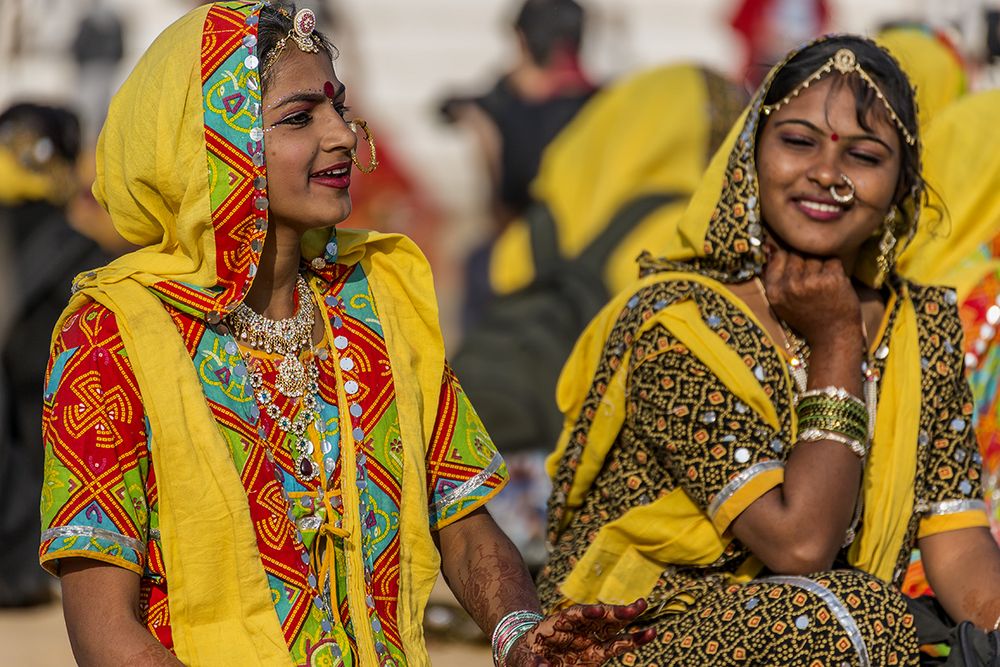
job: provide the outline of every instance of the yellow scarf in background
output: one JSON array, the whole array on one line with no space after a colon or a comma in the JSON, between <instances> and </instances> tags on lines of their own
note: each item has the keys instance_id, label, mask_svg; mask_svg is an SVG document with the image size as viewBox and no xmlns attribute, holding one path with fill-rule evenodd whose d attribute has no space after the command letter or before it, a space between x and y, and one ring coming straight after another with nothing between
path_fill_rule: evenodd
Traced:
<instances>
[{"instance_id":1,"label":"yellow scarf in background","mask_svg":"<svg viewBox=\"0 0 1000 667\"><path fill-rule=\"evenodd\" d=\"M968 96L952 104L930 123L924 137L924 175L929 185L929 203L921 215L921 224L913 240L899 259L899 273L921 283L946 285L956 288L960 303L984 275L1000 268L995 252L981 249L1000 235L1000 191L995 176L1000 170L1000 91L992 90Z\"/></svg>"},{"instance_id":2,"label":"yellow scarf in background","mask_svg":"<svg viewBox=\"0 0 1000 667\"><path fill-rule=\"evenodd\" d=\"M151 428L151 455L157 478L161 540L170 587L169 605L175 653L186 665L291 665L291 661L261 562L244 489L225 442L207 404L187 348L157 294L173 296L191 293L193 301L226 310L242 284L248 286L259 254L241 255L242 247L218 260L217 244L232 241L218 229L222 225L255 226L248 201L239 217L218 217L218 181L208 176L220 167L206 145L206 103L203 99L203 58L244 57L243 36L256 33L252 4L225 1L197 8L169 28L153 43L114 99L98 147L95 195L109 211L118 232L132 243L146 246L82 277L61 321L92 299L114 311ZM402 487L399 622L404 647L413 664L429 664L422 636L423 608L437 574L439 559L430 535L423 462L433 426L445 357L428 263L410 241L400 236L346 230L338 235L340 263L363 265L378 306L395 381L404 461ZM303 257L318 257L331 232L322 229L303 240ZM366 609L363 586L356 571L350 578L348 601L353 609ZM366 667L379 664L373 647L358 633L360 663ZM228 67L251 80L232 79L249 96L256 76ZM360 553L360 535L353 534L347 553ZM224 279L235 289L215 290ZM190 316L206 317L192 305Z\"/></svg>"},{"instance_id":3,"label":"yellow scarf in background","mask_svg":"<svg viewBox=\"0 0 1000 667\"><path fill-rule=\"evenodd\" d=\"M714 158L673 236L665 240L667 272L651 273L620 294L593 320L575 347L559 381L557 400L566 420L557 448L546 463L553 478L566 466L571 437L605 351L605 342L632 294L659 281L692 281L715 291L756 320L749 308L729 291L723 282L739 282L750 246L747 211L760 211L748 198L757 194L753 142L760 116L760 106L779 64L771 73ZM883 378L876 430L864 476L862 528L848 554L851 564L884 580L891 580L913 510L913 487L921 400L917 316L904 284L891 338L891 353ZM646 506L631 508L618 519L602 527L560 588L570 602L629 602L649 595L659 577L669 565L710 565L724 550L733 537L718 528L735 517L716 517L716 523L682 491L675 491ZM780 418L774 404L731 347L702 322L694 303L682 300L650 315L643 328L659 323L685 344L737 396L773 427ZM628 355L624 357L609 382L578 457L573 456L572 477L560 530L583 502L616 441L626 413ZM765 473L739 491L751 498L762 485L773 486L783 471ZM751 557L732 578L737 582L751 579L763 566ZM797 437L794 413L789 415L793 441ZM786 392L794 390L786 371ZM683 608L683 598L673 602ZM707 273L726 280L707 278Z\"/></svg>"},{"instance_id":4,"label":"yellow scarf in background","mask_svg":"<svg viewBox=\"0 0 1000 667\"><path fill-rule=\"evenodd\" d=\"M885 48L897 59L915 87L920 125L924 128L944 109L967 92L967 81L963 65L957 54L926 29L914 27L900 27L886 30L877 36L876 41Z\"/></svg>"},{"instance_id":5,"label":"yellow scarf in background","mask_svg":"<svg viewBox=\"0 0 1000 667\"><path fill-rule=\"evenodd\" d=\"M662 239L670 233L686 206L686 199L697 187L709 157L745 100L719 76L692 65L671 65L652 69L629 77L599 92L545 150L532 191L533 198L547 205L555 222L559 248L563 257L574 258L607 226L616 212L631 199L648 194L676 193L679 199L654 211L633 230L609 258L603 280L613 294L636 278L635 259L643 249L659 250ZM523 220L514 220L497 241L490 259L490 278L493 289L502 295L527 286L534 277L529 226Z\"/></svg>"}]
</instances>

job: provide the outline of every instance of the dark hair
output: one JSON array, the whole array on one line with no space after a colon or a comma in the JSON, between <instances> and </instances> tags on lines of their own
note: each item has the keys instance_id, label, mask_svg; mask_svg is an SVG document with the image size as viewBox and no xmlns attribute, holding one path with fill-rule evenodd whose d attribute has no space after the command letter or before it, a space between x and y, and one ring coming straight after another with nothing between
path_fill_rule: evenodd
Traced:
<instances>
[{"instance_id":1,"label":"dark hair","mask_svg":"<svg viewBox=\"0 0 1000 667\"><path fill-rule=\"evenodd\" d=\"M526 0L519 12L514 23L514 28L522 35L529 54L536 64L542 66L547 65L557 47L568 47L577 52L581 44L584 24L584 9L574 0Z\"/></svg>"},{"instance_id":2,"label":"dark hair","mask_svg":"<svg viewBox=\"0 0 1000 667\"><path fill-rule=\"evenodd\" d=\"M847 48L854 52L858 63L876 83L908 132L914 137L918 137L917 106L913 87L899 64L889 52L867 38L851 35L838 35L808 46L789 60L775 76L764 99L764 105L774 104L789 94L842 48ZM907 143L902 133L886 112L883 102L879 100L875 91L856 75L846 77L836 76L833 86L848 85L854 94L858 125L870 132L873 114L883 116L896 130L901 148L901 166L894 204L899 205L911 194L916 196L915 206L919 209L926 185L922 179L919 141L912 146ZM897 218L895 229L906 237L914 231L916 211L900 206L902 219Z\"/></svg>"},{"instance_id":3,"label":"dark hair","mask_svg":"<svg viewBox=\"0 0 1000 667\"><path fill-rule=\"evenodd\" d=\"M262 5L259 15L257 42L257 51L259 60L262 66L267 62L268 55L273 51L279 41L287 36L293 27L292 19L297 11L294 2L272 2ZM339 54L338 50L326 36L316 29L313 34L318 38L321 50L327 54L331 61L335 60ZM266 88L272 78L274 67L263 73L261 85ZM294 48L293 44L286 44L284 48Z\"/></svg>"},{"instance_id":4,"label":"dark hair","mask_svg":"<svg viewBox=\"0 0 1000 667\"><path fill-rule=\"evenodd\" d=\"M11 106L0 115L0 135L15 129L28 131L50 142L54 154L71 163L76 160L81 148L81 129L79 119L75 113L66 108L29 103L19 103Z\"/></svg>"}]
</instances>

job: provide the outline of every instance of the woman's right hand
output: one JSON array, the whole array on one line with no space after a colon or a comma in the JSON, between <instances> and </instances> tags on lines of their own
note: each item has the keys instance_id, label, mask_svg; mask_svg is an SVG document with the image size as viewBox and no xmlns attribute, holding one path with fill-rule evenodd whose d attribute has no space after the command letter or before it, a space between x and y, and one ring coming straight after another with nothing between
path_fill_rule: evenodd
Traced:
<instances>
[{"instance_id":1,"label":"woman's right hand","mask_svg":"<svg viewBox=\"0 0 1000 667\"><path fill-rule=\"evenodd\" d=\"M861 350L863 345L862 313L859 298L839 258L808 258L780 247L769 239L766 247L769 257L763 277L767 300L777 316L805 338L811 349L834 347L842 350L844 344L855 343Z\"/></svg>"}]
</instances>

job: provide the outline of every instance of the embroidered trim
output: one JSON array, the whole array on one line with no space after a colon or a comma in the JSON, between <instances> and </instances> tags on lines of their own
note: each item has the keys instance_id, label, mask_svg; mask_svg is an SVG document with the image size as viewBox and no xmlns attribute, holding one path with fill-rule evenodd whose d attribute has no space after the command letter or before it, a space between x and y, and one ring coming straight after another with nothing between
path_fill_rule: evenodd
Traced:
<instances>
[{"instance_id":1,"label":"embroidered trim","mask_svg":"<svg viewBox=\"0 0 1000 667\"><path fill-rule=\"evenodd\" d=\"M804 577L790 576L774 576L759 579L756 581L784 584L801 588L820 597L828 607L845 631L853 645L859 660L859 667L871 667L869 654L863 637L855 621L844 604L829 589L810 579Z\"/></svg>"},{"instance_id":2,"label":"embroidered trim","mask_svg":"<svg viewBox=\"0 0 1000 667\"><path fill-rule=\"evenodd\" d=\"M784 468L784 462L771 460L758 463L748 468L740 473L734 478L713 498L707 510L710 517L714 519L720 507L726 502L741 488L758 475L771 470Z\"/></svg>"},{"instance_id":3,"label":"embroidered trim","mask_svg":"<svg viewBox=\"0 0 1000 667\"><path fill-rule=\"evenodd\" d=\"M928 516L937 516L955 514L970 511L979 510L986 511L987 507L985 502L981 500L969 499L954 499L935 503L922 503L917 508L918 513L922 513Z\"/></svg>"},{"instance_id":4,"label":"embroidered trim","mask_svg":"<svg viewBox=\"0 0 1000 667\"><path fill-rule=\"evenodd\" d=\"M51 528L44 531L41 536L42 543L52 539L85 537L92 539L99 539L111 541L133 550L143 556L147 554L146 545L136 539L112 531L86 526L65 526Z\"/></svg>"},{"instance_id":5,"label":"embroidered trim","mask_svg":"<svg viewBox=\"0 0 1000 667\"><path fill-rule=\"evenodd\" d=\"M473 477L467 480L462 484L447 494L435 503L430 504L431 513L439 516L443 514L446 509L453 504L469 495L486 481L490 477L498 471L503 464L503 458L498 452L493 455L492 460L488 466Z\"/></svg>"}]
</instances>

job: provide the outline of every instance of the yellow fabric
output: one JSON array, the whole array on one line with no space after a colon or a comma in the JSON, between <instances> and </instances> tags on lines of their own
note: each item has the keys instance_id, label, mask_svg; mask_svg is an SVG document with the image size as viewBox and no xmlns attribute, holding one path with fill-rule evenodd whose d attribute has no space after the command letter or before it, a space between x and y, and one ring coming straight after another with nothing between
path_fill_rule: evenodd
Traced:
<instances>
[{"instance_id":1,"label":"yellow fabric","mask_svg":"<svg viewBox=\"0 0 1000 667\"><path fill-rule=\"evenodd\" d=\"M620 518L603 526L560 589L567 598L579 602L627 603L648 594L667 565L706 565L717 559L732 539L724 533L733 519L755 499L783 481L783 471L777 470L759 475L720 507L714 519L701 510L682 489L677 489L648 505L631 508ZM703 322L695 303L683 300L652 315L636 335L659 323L702 360L737 397L757 412L773 428L779 427L776 409L740 356ZM554 475L603 351L604 340L634 290L623 292L604 308L583 334L561 375L556 396L561 410L570 418L555 451L547 460L548 472ZM627 350L611 379L588 435L588 440L567 499L567 522L573 509L580 506L616 439L624 419L626 402L625 385L632 350ZM636 290L663 280L690 280L709 286L743 306L722 284L696 274L670 273L650 276L637 282ZM756 321L752 312L744 307L746 316ZM745 572L748 579L757 572Z\"/></svg>"},{"instance_id":2,"label":"yellow fabric","mask_svg":"<svg viewBox=\"0 0 1000 667\"><path fill-rule=\"evenodd\" d=\"M924 284L942 284L956 288L961 302L985 274L995 272L1000 265L991 252L978 252L981 246L992 241L1000 232L1000 191L996 184L1000 169L1000 133L997 120L1000 116L1000 91L994 90L968 96L954 103L931 123L924 136L924 175L932 189L930 205L922 212L922 223L910 245L901 256L898 264L900 273Z\"/></svg>"},{"instance_id":3,"label":"yellow fabric","mask_svg":"<svg viewBox=\"0 0 1000 667\"><path fill-rule=\"evenodd\" d=\"M42 174L34 172L22 166L13 152L5 146L0 146L0 205L11 205L31 201L43 201L55 199L56 194L52 191L55 184L52 179Z\"/></svg>"},{"instance_id":4,"label":"yellow fabric","mask_svg":"<svg viewBox=\"0 0 1000 667\"><path fill-rule=\"evenodd\" d=\"M401 437L404 445L402 491L400 503L400 579L398 619L401 639L409 662L414 665L430 665L423 636L424 609L440 568L440 558L429 531L428 498L424 475L427 445L431 442L445 358L444 345L438 323L438 309L429 265L414 243L404 236L349 232L345 229L338 232L342 263L361 261L376 301L392 368ZM365 609L363 569L358 559L351 591L356 597L350 601L353 609ZM361 549L359 540L352 551L360 560ZM366 667L380 665L374 654L371 662L362 663Z\"/></svg>"},{"instance_id":5,"label":"yellow fabric","mask_svg":"<svg viewBox=\"0 0 1000 667\"><path fill-rule=\"evenodd\" d=\"M899 296L899 309L890 338L892 351L887 360L880 393L874 436L864 471L861 494L864 505L861 530L848 552L848 559L851 564L886 581L892 581L895 566L905 538L914 503L913 473L916 469L916 447L922 405L920 359L916 314L912 301L904 290Z\"/></svg>"},{"instance_id":6,"label":"yellow fabric","mask_svg":"<svg viewBox=\"0 0 1000 667\"><path fill-rule=\"evenodd\" d=\"M940 533L969 528L990 528L990 519L982 510L974 510L965 512L928 516L921 519L918 535L919 539Z\"/></svg>"},{"instance_id":7,"label":"yellow fabric","mask_svg":"<svg viewBox=\"0 0 1000 667\"><path fill-rule=\"evenodd\" d=\"M926 29L902 27L885 30L875 40L897 59L915 87L920 125L924 127L944 109L967 91L967 83L963 65L956 54Z\"/></svg>"},{"instance_id":8,"label":"yellow fabric","mask_svg":"<svg viewBox=\"0 0 1000 667\"><path fill-rule=\"evenodd\" d=\"M781 480L776 476L761 475L763 479L719 509L715 525L707 513L696 508L685 494L674 493L658 500L653 507L633 508L601 530L560 588L571 600L630 600L648 596L656 580L652 570L673 563L708 565L724 548L730 538L722 531L752 501ZM895 298L903 299L891 335L893 350L886 368L871 453L863 482L864 522L848 556L852 564L887 581L891 580L896 559L902 549L906 525L913 512L913 477L921 400L917 322L913 305L906 290ZM742 226L735 241L745 242L747 221L742 212L755 206L733 199L755 175L753 163L742 156L753 155L751 142L769 77L746 113L738 120L711 162L682 219L664 239L665 261L699 263L718 273L733 277L737 260L733 249L716 245L727 235L726 225ZM672 271L647 275L617 296L591 323L575 347L560 379L556 399L567 420L556 451L547 461L548 472L555 476L603 355L605 342L630 295L657 281L694 280L724 296L756 322L750 310L723 285L700 274ZM741 361L728 361L722 351L726 344L701 323L700 314L670 306L652 315L649 321L663 324L766 421L777 423L777 410L753 376L745 377L735 369L747 370ZM617 437L626 411L626 372L629 356L627 350L594 418L566 498L561 530L584 500ZM741 577L754 576L761 566L755 559L738 570ZM793 440L797 431L794 415L790 414ZM793 391L786 370L786 386ZM677 540L678 534L692 539ZM757 398L752 404L744 396Z\"/></svg>"},{"instance_id":9,"label":"yellow fabric","mask_svg":"<svg viewBox=\"0 0 1000 667\"><path fill-rule=\"evenodd\" d=\"M162 280L177 280L201 287L215 286L217 277L214 232L212 225L209 183L206 174L206 155L200 59L202 32L209 5L192 11L168 28L150 46L113 100L97 144L96 159L97 170L93 191L98 202L109 211L118 234L141 249L118 258L105 269L103 280L130 278L146 286Z\"/></svg>"},{"instance_id":10,"label":"yellow fabric","mask_svg":"<svg viewBox=\"0 0 1000 667\"><path fill-rule=\"evenodd\" d=\"M556 223L560 251L566 258L574 258L595 238L622 204L642 194L672 192L685 196L697 187L710 150L710 123L713 113L702 70L693 65L671 65L646 71L615 84L597 94L545 150L532 190L533 197L548 206ZM635 259L643 249L659 249L663 238L683 212L684 202L663 207L643 220L610 256L604 278L612 294L629 284L636 278ZM516 221L499 237L490 259L490 278L494 291L504 294L526 286L534 276L529 235L524 221Z\"/></svg>"},{"instance_id":11,"label":"yellow fabric","mask_svg":"<svg viewBox=\"0 0 1000 667\"><path fill-rule=\"evenodd\" d=\"M166 279L213 287L217 274L206 165L199 57L207 7L200 7L167 29L151 46L113 102L99 142L96 196L108 209L119 232L132 243L149 245L116 261L84 280L58 323L92 299L114 311L150 423L160 507L160 527L166 569L170 574L170 613L175 652L186 666L292 664L261 563L243 486L207 404L187 350L170 316L147 286ZM424 452L431 435L445 359L429 265L413 244L405 237L347 230L337 234L342 264L362 263L376 300L393 369L404 461L402 488L399 623L404 648L413 664L429 664L422 633L423 608L437 574L438 556L430 535L424 474ZM346 550L351 561L348 599L352 609L366 610L360 535L354 535ZM379 665L369 627L364 622L356 626L362 666ZM317 257L327 231L308 235L302 246L305 258ZM345 512L358 513L357 491L350 476L345 476Z\"/></svg>"}]
</instances>

